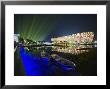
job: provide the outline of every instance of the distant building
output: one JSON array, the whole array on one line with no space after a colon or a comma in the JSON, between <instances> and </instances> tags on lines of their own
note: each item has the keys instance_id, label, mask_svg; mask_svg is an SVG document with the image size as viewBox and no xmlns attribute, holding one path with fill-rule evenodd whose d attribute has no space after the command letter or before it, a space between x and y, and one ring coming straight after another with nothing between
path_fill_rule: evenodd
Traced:
<instances>
[{"instance_id":1,"label":"distant building","mask_svg":"<svg viewBox=\"0 0 110 89\"><path fill-rule=\"evenodd\" d=\"M65 43L72 44L91 44L93 41L94 37L94 33L92 32L81 32L83 33L78 33L66 36L59 37L55 38L51 38L52 43L55 44L61 44Z\"/></svg>"},{"instance_id":2,"label":"distant building","mask_svg":"<svg viewBox=\"0 0 110 89\"><path fill-rule=\"evenodd\" d=\"M20 34L14 34L14 40L15 42L19 42L19 38Z\"/></svg>"}]
</instances>

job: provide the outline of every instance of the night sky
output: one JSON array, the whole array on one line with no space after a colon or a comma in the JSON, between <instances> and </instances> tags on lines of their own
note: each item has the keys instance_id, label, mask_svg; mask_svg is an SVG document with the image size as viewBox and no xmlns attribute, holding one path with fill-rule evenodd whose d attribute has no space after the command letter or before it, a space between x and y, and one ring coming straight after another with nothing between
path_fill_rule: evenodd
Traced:
<instances>
[{"instance_id":1,"label":"night sky","mask_svg":"<svg viewBox=\"0 0 110 89\"><path fill-rule=\"evenodd\" d=\"M15 14L14 17L14 32L15 34L19 34L25 39L31 39L35 41L51 41L49 40L53 37L58 37L62 36L71 35L75 33L82 32L84 32L91 31L95 33L95 37L97 34L97 15L95 14Z\"/></svg>"}]
</instances>

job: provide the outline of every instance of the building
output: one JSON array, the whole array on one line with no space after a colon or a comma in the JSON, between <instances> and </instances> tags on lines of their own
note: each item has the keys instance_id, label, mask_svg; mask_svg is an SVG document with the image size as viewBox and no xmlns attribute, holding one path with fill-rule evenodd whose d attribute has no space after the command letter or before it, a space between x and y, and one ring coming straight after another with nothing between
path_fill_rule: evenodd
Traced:
<instances>
[{"instance_id":1,"label":"building","mask_svg":"<svg viewBox=\"0 0 110 89\"><path fill-rule=\"evenodd\" d=\"M61 45L70 44L68 45L73 44L91 44L93 41L94 37L94 33L92 32L81 32L83 33L78 33L66 36L59 37L55 38L51 38L51 40L53 44Z\"/></svg>"},{"instance_id":2,"label":"building","mask_svg":"<svg viewBox=\"0 0 110 89\"><path fill-rule=\"evenodd\" d=\"M14 34L14 40L15 42L19 42L19 38L20 34Z\"/></svg>"}]
</instances>

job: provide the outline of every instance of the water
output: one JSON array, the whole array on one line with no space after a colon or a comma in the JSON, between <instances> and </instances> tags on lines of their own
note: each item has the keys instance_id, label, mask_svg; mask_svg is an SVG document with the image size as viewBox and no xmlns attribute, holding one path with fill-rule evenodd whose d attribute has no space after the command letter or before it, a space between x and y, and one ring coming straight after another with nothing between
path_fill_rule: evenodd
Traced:
<instances>
[{"instance_id":1,"label":"water","mask_svg":"<svg viewBox=\"0 0 110 89\"><path fill-rule=\"evenodd\" d=\"M19 55L21 59L24 70L23 69L24 73L25 74L21 74L21 75L30 76L92 76L90 75L94 76L97 75L97 48L92 45L74 45L70 47L48 46L34 47L20 47L17 49L19 53ZM16 75L20 75L20 73L19 72L16 74L15 72L15 76ZM15 71L16 71L21 68L15 68Z\"/></svg>"}]
</instances>

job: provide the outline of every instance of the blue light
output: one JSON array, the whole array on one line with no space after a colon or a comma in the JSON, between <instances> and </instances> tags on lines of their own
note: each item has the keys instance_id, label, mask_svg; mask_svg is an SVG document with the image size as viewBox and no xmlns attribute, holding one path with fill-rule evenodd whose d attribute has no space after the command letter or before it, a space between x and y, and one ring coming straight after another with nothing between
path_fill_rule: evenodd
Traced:
<instances>
[{"instance_id":1,"label":"blue light","mask_svg":"<svg viewBox=\"0 0 110 89\"><path fill-rule=\"evenodd\" d=\"M75 67L71 66L67 66L63 64L62 64L54 59L53 59L49 61L49 59L47 58L39 58L35 56L34 56L29 52L28 52L23 48L19 48L20 54L22 60L22 64L23 63L26 76L53 76L57 74L58 71L61 75L68 75L67 72L72 69L75 70ZM71 75L74 75L75 74L73 71Z\"/></svg>"}]
</instances>

